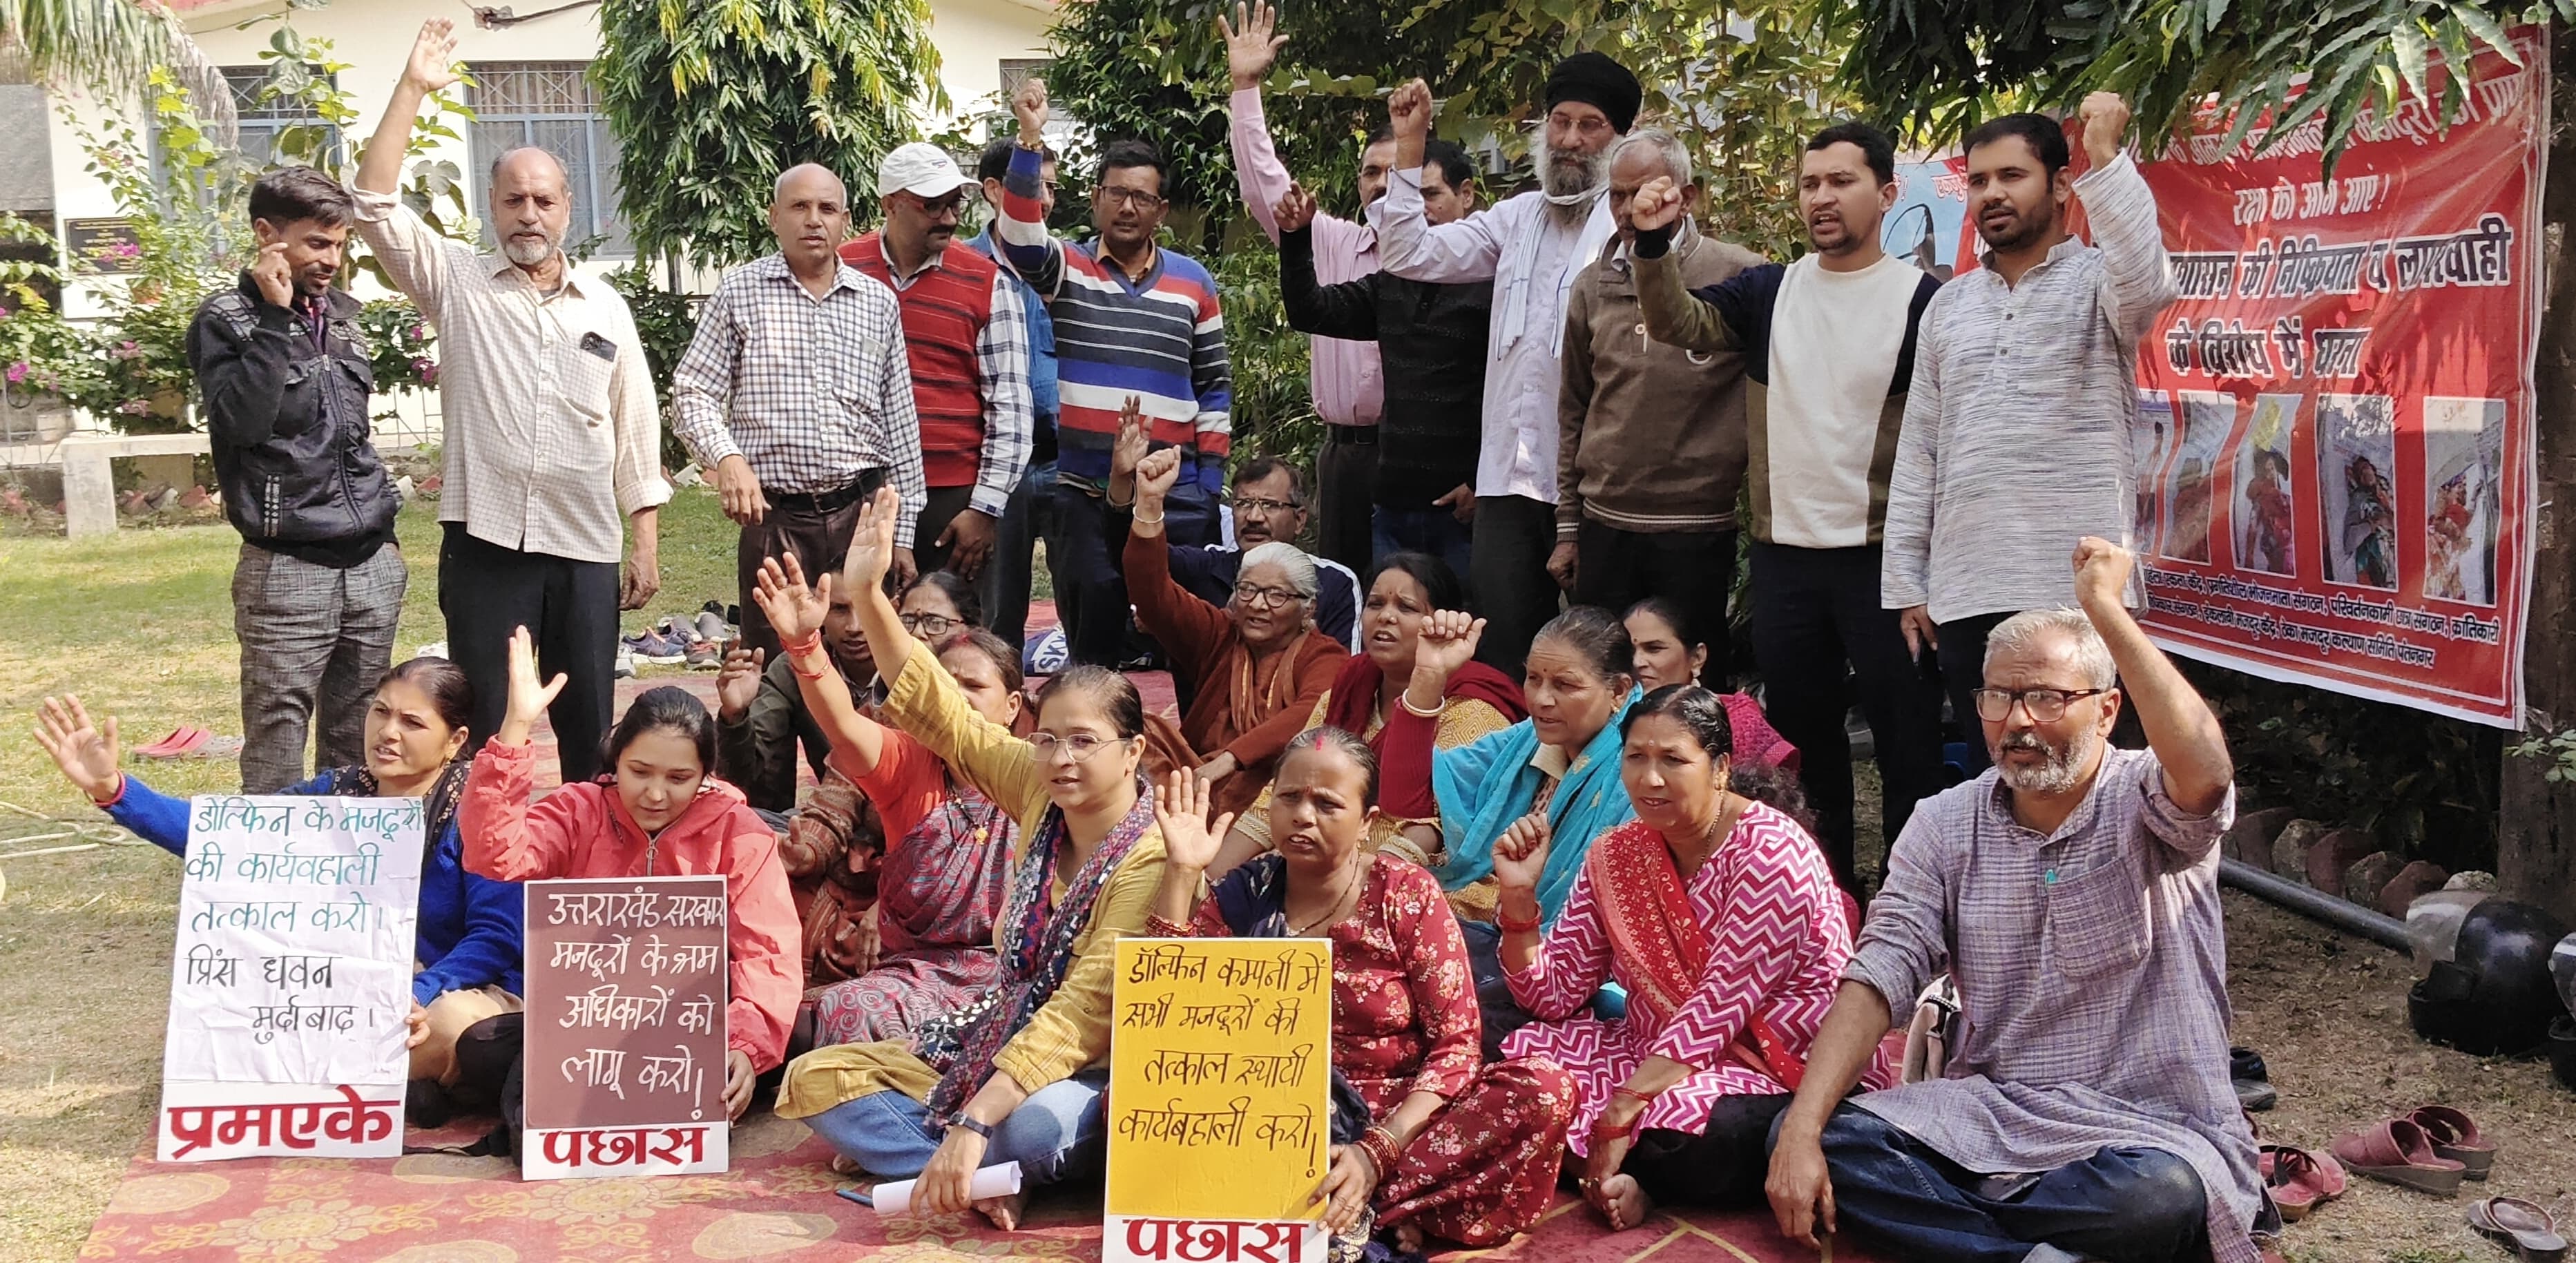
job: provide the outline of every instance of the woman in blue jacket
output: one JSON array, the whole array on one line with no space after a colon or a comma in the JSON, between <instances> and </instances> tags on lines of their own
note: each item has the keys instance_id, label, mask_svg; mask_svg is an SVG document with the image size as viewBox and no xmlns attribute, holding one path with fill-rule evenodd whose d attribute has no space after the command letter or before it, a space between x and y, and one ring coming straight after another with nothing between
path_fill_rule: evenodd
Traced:
<instances>
[{"instance_id":1,"label":"woman in blue jacket","mask_svg":"<svg viewBox=\"0 0 2576 1263\"><path fill-rule=\"evenodd\" d=\"M411 1078L452 1086L456 1079L455 1045L460 1034L478 1021L520 1010L523 901L519 885L488 880L464 871L455 818L469 762L462 761L472 694L463 671L446 659L421 657L395 666L379 681L365 724L365 766L328 769L285 794L423 798L428 849L423 858L416 935L413 999L408 1011ZM121 825L174 854L185 855L189 801L159 793L120 771L116 718L95 727L78 696L43 699L37 738L72 783Z\"/></svg>"}]
</instances>

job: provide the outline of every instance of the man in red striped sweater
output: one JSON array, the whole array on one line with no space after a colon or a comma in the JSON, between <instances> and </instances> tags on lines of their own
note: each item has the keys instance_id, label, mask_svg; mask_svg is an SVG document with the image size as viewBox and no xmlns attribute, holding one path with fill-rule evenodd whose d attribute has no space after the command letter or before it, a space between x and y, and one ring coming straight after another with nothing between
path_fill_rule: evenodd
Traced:
<instances>
[{"instance_id":1,"label":"man in red striped sweater","mask_svg":"<svg viewBox=\"0 0 2576 1263\"><path fill-rule=\"evenodd\" d=\"M1033 440L1028 334L1023 305L994 260L955 240L962 207L972 184L949 154L928 143L911 143L890 151L880 163L877 185L885 226L842 246L842 260L896 291L909 356L929 496L912 532L920 571L947 568L968 579L976 576L992 551L998 522L1027 462Z\"/></svg>"}]
</instances>

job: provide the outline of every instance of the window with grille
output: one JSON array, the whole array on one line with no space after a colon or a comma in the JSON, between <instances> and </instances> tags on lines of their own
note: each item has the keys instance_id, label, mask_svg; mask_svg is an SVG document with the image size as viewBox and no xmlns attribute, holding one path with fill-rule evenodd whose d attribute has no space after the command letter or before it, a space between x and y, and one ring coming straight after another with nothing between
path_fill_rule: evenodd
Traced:
<instances>
[{"instance_id":1,"label":"window with grille","mask_svg":"<svg viewBox=\"0 0 2576 1263\"><path fill-rule=\"evenodd\" d=\"M1005 58L999 60L1000 90L1004 110L1023 84L1032 77L1044 77L1052 63L1052 59L1040 58Z\"/></svg>"},{"instance_id":2,"label":"window with grille","mask_svg":"<svg viewBox=\"0 0 2576 1263\"><path fill-rule=\"evenodd\" d=\"M572 194L571 221L566 247L577 251L585 242L598 237L593 257L632 258L633 247L619 212L619 147L600 108L596 91L586 77L587 62L475 62L466 67L473 81L466 102L477 113L469 135L472 194L479 214L487 203L491 162L512 147L532 146L552 152L564 165ZM485 244L494 244L489 223L485 224Z\"/></svg>"},{"instance_id":3,"label":"window with grille","mask_svg":"<svg viewBox=\"0 0 2576 1263\"><path fill-rule=\"evenodd\" d=\"M223 67L219 70L230 89L238 121L236 151L253 170L263 170L277 162L275 146L278 135L291 126L323 127L326 136L322 152L328 152L339 143L338 130L312 114L298 101L282 97L262 101L263 91L271 70L264 66ZM311 68L317 77L335 83L335 77L322 74L318 68Z\"/></svg>"}]
</instances>

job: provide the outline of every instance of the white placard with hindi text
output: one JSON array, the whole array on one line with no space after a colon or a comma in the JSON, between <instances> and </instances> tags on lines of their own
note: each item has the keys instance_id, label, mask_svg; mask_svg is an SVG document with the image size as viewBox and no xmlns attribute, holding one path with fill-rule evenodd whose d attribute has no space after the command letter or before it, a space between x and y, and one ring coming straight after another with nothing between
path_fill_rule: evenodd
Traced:
<instances>
[{"instance_id":1,"label":"white placard with hindi text","mask_svg":"<svg viewBox=\"0 0 2576 1263\"><path fill-rule=\"evenodd\" d=\"M193 799L177 929L156 1154L163 1162L261 1156L393 1157L400 1152L418 896L425 825L418 799L206 794Z\"/></svg>"}]
</instances>

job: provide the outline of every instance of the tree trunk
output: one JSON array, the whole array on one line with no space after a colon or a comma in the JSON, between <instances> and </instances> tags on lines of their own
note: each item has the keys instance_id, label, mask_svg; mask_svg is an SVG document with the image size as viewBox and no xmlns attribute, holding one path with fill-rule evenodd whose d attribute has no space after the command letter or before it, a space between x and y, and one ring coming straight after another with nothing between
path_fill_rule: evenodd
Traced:
<instances>
[{"instance_id":1,"label":"tree trunk","mask_svg":"<svg viewBox=\"0 0 2576 1263\"><path fill-rule=\"evenodd\" d=\"M2567 266L2568 235L2576 220L2576 33L2562 25L2554 33L2551 75L2551 131L2542 212L2546 293L2535 373L2537 495L2533 507L2536 553L2530 586L2524 663L2527 729L2544 734L2576 725L2576 563L2576 267ZM2544 777L2553 760L2506 755L2502 772L2498 876L2504 891L2576 922L2576 782L2551 782Z\"/></svg>"}]
</instances>

